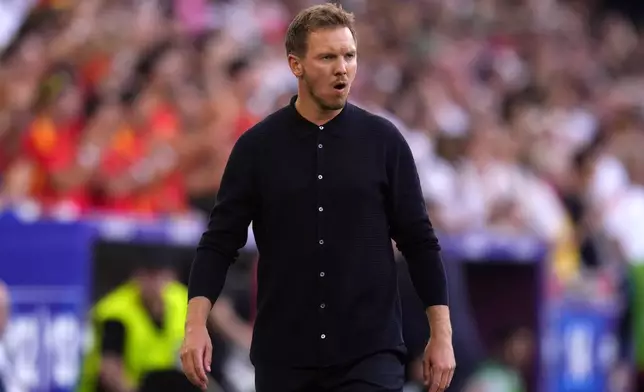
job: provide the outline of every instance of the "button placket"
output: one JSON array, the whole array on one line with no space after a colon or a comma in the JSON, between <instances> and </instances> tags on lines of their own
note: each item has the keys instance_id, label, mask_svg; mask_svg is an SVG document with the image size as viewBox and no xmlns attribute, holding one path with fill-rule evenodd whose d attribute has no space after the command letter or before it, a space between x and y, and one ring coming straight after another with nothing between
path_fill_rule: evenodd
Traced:
<instances>
[{"instance_id":1,"label":"button placket","mask_svg":"<svg viewBox=\"0 0 644 392\"><path fill-rule=\"evenodd\" d=\"M325 288L326 284L325 279L326 273L322 270L327 267L323 264L324 260L323 256L324 250L323 245L325 244L324 235L324 217L322 213L324 210L324 187L321 181L324 177L324 151L325 146L324 139L324 126L318 126L319 130L318 134L316 154L318 159L316 160L317 166L317 207L318 211L317 220L317 226L319 250L318 255L319 255L318 262L320 263L319 282L318 281L319 288L318 309L320 316L320 330L318 330L320 340L323 341L327 338L325 322L325 315L323 311L326 307L325 299Z\"/></svg>"},{"instance_id":2,"label":"button placket","mask_svg":"<svg viewBox=\"0 0 644 392\"><path fill-rule=\"evenodd\" d=\"M322 151L323 145L322 139L323 135L322 132L318 132L318 136L317 140L318 144L317 159L317 170L318 174L317 176L318 180L324 179L322 173L324 169ZM323 226L322 217L319 216L317 219L318 233L318 241L319 245L324 245L323 232ZM322 206L322 191L321 184L318 184L317 189L317 194L318 212L323 212L324 208ZM324 129L324 126L318 126L320 131Z\"/></svg>"}]
</instances>

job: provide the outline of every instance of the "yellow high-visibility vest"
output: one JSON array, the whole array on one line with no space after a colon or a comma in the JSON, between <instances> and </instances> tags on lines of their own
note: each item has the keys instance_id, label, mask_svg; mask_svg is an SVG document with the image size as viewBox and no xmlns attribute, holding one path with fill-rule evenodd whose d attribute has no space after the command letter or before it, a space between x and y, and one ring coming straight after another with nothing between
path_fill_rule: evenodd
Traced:
<instances>
[{"instance_id":1,"label":"yellow high-visibility vest","mask_svg":"<svg viewBox=\"0 0 644 392\"><path fill-rule=\"evenodd\" d=\"M165 309L162 330L156 325L143 305L137 286L130 282L122 285L98 302L92 311L93 332L92 345L84 361L77 392L95 392L98 384L101 357L100 346L102 336L100 328L106 320L118 320L125 326L125 346L123 361L125 377L134 387L138 387L144 376L149 372L175 369L179 370L179 350L183 340L185 320L187 309L187 290L185 286L177 282L170 283L164 290L163 295Z\"/></svg>"}]
</instances>

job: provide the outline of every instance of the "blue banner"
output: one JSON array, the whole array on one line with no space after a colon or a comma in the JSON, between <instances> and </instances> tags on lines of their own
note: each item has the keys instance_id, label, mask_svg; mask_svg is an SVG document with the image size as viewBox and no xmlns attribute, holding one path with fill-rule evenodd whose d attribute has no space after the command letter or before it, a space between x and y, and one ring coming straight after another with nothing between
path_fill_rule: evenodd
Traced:
<instances>
[{"instance_id":1,"label":"blue banner","mask_svg":"<svg viewBox=\"0 0 644 392\"><path fill-rule=\"evenodd\" d=\"M543 364L542 375L545 382L542 386L542 390L546 392L604 392L610 390L609 382L611 371L618 357L619 343L615 332L618 319L617 309L613 306L609 306L586 303L582 304L564 302L551 307L546 313L546 326L543 336Z\"/></svg>"},{"instance_id":2,"label":"blue banner","mask_svg":"<svg viewBox=\"0 0 644 392\"><path fill-rule=\"evenodd\" d=\"M80 223L45 222L23 223L9 217L5 217L0 220L0 278L8 284L12 298L12 312L10 322L3 341L4 369L0 369L9 390L32 392L68 392L73 391L79 372L81 360L85 316L88 309L89 285L92 247L95 229Z\"/></svg>"}]
</instances>

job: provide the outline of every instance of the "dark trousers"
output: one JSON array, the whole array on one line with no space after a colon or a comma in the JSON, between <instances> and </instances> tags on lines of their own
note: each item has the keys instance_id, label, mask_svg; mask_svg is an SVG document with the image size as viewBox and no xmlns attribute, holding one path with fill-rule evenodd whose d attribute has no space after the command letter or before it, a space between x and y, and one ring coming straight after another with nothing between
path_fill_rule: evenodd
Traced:
<instances>
[{"instance_id":1,"label":"dark trousers","mask_svg":"<svg viewBox=\"0 0 644 392\"><path fill-rule=\"evenodd\" d=\"M345 365L335 366L324 368L298 368L280 367L276 365L260 364L255 364L255 378L256 392L402 392L405 380L405 368L400 353L392 351L387 351L370 355Z\"/></svg>"}]
</instances>

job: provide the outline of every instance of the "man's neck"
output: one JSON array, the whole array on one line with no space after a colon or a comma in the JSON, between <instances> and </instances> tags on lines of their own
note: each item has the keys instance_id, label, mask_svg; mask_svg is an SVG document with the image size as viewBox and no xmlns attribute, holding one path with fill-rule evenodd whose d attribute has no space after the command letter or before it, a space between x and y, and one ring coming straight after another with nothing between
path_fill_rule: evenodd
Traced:
<instances>
[{"instance_id":1,"label":"man's neck","mask_svg":"<svg viewBox=\"0 0 644 392\"><path fill-rule=\"evenodd\" d=\"M309 96L303 97L299 92L294 106L300 115L309 121L317 125L322 125L328 122L339 114L343 109L333 110L322 110Z\"/></svg>"}]
</instances>

